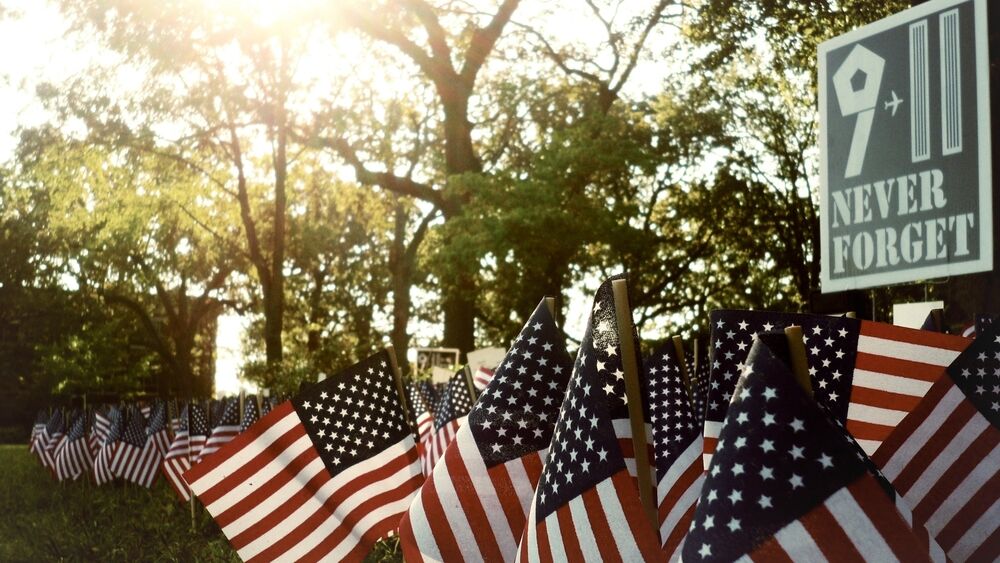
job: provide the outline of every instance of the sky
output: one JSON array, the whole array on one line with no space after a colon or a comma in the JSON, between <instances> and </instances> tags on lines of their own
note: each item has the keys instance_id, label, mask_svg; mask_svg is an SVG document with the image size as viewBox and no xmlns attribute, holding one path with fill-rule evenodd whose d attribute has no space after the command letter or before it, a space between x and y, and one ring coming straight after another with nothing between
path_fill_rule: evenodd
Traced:
<instances>
[{"instance_id":1,"label":"sky","mask_svg":"<svg viewBox=\"0 0 1000 563\"><path fill-rule=\"evenodd\" d=\"M0 104L5 110L0 113L0 161L11 158L15 147L17 127L39 125L50 118L35 98L35 88L42 83L61 83L86 68L91 62L109 56L85 39L70 39L65 36L68 24L51 3L43 0L0 0L0 4L8 11L8 17L0 18L0 51L6 54L0 67ZM237 393L242 389L251 392L257 391L253 385L238 378L244 357L241 341L249 320L228 312L220 318L217 337L216 390L219 395ZM583 11L562 10L556 15L544 4L527 3L515 16L516 21L529 22L542 29L553 29L560 39L575 40L602 36L603 29L598 22ZM588 318L593 292L601 280L586 280L583 286L566 290L567 306L566 331L576 338L581 338ZM658 88L669 70L647 60L639 65L626 90L648 92ZM425 345L439 335L440 327L427 324L413 327L414 346ZM259 11L263 19L276 17L273 0L254 0L239 4ZM653 42L651 50L663 50L665 44ZM203 0L207 2L227 3L235 0ZM310 2L314 0L288 0L292 2ZM492 343L503 347L510 343ZM386 328L390 326L387 319L383 319Z\"/></svg>"}]
</instances>

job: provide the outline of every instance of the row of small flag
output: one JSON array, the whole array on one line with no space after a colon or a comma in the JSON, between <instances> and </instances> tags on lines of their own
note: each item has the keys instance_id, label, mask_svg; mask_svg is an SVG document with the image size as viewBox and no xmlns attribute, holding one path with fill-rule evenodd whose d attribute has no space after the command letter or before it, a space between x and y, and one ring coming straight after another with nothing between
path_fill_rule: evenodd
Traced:
<instances>
[{"instance_id":1,"label":"row of small flag","mask_svg":"<svg viewBox=\"0 0 1000 563\"><path fill-rule=\"evenodd\" d=\"M193 464L205 458L270 411L275 401L250 395L206 402L191 401L177 409L177 403L158 400L143 404L104 405L89 409L39 411L28 442L30 450L58 481L71 481L87 477L100 486L118 479L148 488L152 487L161 472L184 501L190 499L188 489L181 476Z\"/></svg>"},{"instance_id":2,"label":"row of small flag","mask_svg":"<svg viewBox=\"0 0 1000 563\"><path fill-rule=\"evenodd\" d=\"M730 310L712 312L708 357L693 363L673 339L641 359L623 278L612 278L598 289L582 344L572 358L544 300L535 310L480 394L468 373L458 373L439 390L415 381L404 387L392 350L383 351L319 383L308 385L182 475L244 561L363 560L378 539L398 534L406 561L758 560L993 561L1000 555L1000 326L983 323L974 339L841 317Z\"/></svg>"}]
</instances>

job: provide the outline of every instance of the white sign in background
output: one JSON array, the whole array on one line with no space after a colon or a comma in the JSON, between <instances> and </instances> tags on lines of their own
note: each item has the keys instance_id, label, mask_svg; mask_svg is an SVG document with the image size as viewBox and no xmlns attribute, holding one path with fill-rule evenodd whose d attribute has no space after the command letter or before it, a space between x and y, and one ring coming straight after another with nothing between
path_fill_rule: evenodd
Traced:
<instances>
[{"instance_id":1,"label":"white sign in background","mask_svg":"<svg viewBox=\"0 0 1000 563\"><path fill-rule=\"evenodd\" d=\"M991 270L993 266L989 83L986 0L934 0L825 42L819 46L819 98L821 153L821 280L824 293Z\"/></svg>"}]
</instances>

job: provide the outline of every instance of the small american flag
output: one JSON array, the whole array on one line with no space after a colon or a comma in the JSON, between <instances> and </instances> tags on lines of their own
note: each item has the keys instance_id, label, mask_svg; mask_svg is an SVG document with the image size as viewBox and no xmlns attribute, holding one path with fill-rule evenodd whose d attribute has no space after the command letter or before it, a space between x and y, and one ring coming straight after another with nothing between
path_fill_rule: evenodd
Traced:
<instances>
[{"instance_id":1,"label":"small american flag","mask_svg":"<svg viewBox=\"0 0 1000 563\"><path fill-rule=\"evenodd\" d=\"M42 432L40 440L40 446L37 451L43 466L53 471L55 468L54 452L63 438L65 429L65 423L62 410L57 408L53 413Z\"/></svg>"},{"instance_id":2,"label":"small american flag","mask_svg":"<svg viewBox=\"0 0 1000 563\"><path fill-rule=\"evenodd\" d=\"M91 451L91 455L92 459L96 459L98 453L110 429L110 421L102 408L94 408L91 414L91 424L88 439Z\"/></svg>"},{"instance_id":3,"label":"small american flag","mask_svg":"<svg viewBox=\"0 0 1000 563\"><path fill-rule=\"evenodd\" d=\"M388 353L383 351L317 384L306 387L300 394L280 406L183 475L244 561L359 561L367 555L376 540L395 530L412 497L423 481L413 436L405 419L392 373Z\"/></svg>"},{"instance_id":4,"label":"small american flag","mask_svg":"<svg viewBox=\"0 0 1000 563\"><path fill-rule=\"evenodd\" d=\"M484 367L480 367L473 373L473 382L477 391L483 391L494 376L494 370Z\"/></svg>"},{"instance_id":5,"label":"small american flag","mask_svg":"<svg viewBox=\"0 0 1000 563\"><path fill-rule=\"evenodd\" d=\"M705 445L705 464L707 468L740 371L751 346L755 334L794 325L802 327L815 398L841 422L846 422L848 430L868 454L874 452L896 424L911 410L969 341L964 338L843 317L752 311L725 310L712 312L711 367L710 384L704 429Z\"/></svg>"},{"instance_id":6,"label":"small american flag","mask_svg":"<svg viewBox=\"0 0 1000 563\"><path fill-rule=\"evenodd\" d=\"M185 405L177 419L177 426L174 437L169 446L163 461L162 470L168 482L183 502L190 501L190 495L188 487L182 476L191 466L189 431L188 426L189 406Z\"/></svg>"},{"instance_id":7,"label":"small american flag","mask_svg":"<svg viewBox=\"0 0 1000 563\"><path fill-rule=\"evenodd\" d=\"M701 428L689 402L689 396L683 382L675 347L672 341L668 341L645 360L643 371L649 381L649 404L654 442L657 489L658 522L661 542L666 557L672 560L677 558L682 541L687 532L701 489L703 477Z\"/></svg>"},{"instance_id":8,"label":"small american flag","mask_svg":"<svg viewBox=\"0 0 1000 563\"><path fill-rule=\"evenodd\" d=\"M32 428L29 440L30 447L29 450L32 454L37 452L39 442L39 438L44 430L49 417L44 410L39 410Z\"/></svg>"},{"instance_id":9,"label":"small american flag","mask_svg":"<svg viewBox=\"0 0 1000 563\"><path fill-rule=\"evenodd\" d=\"M206 411L204 407L196 402L192 402L189 406L189 422L190 460L192 464L198 461L208 438L209 433L208 419Z\"/></svg>"},{"instance_id":10,"label":"small american flag","mask_svg":"<svg viewBox=\"0 0 1000 563\"><path fill-rule=\"evenodd\" d=\"M511 561L515 558L534 491L540 476L571 370L572 362L544 300L531 316L478 401L421 490L400 525L400 538L406 560L466 560Z\"/></svg>"},{"instance_id":11,"label":"small american flag","mask_svg":"<svg viewBox=\"0 0 1000 563\"><path fill-rule=\"evenodd\" d=\"M784 333L770 332L755 337L749 356L745 359L689 532L683 547L683 561L926 561L929 555L866 463L864 456L839 424L829 419L826 411L804 393L781 358L788 346Z\"/></svg>"},{"instance_id":12,"label":"small american flag","mask_svg":"<svg viewBox=\"0 0 1000 563\"><path fill-rule=\"evenodd\" d=\"M433 468L428 451L433 433L433 425L434 417L430 407L433 394L433 388L429 381L412 381L407 385L408 404L411 417L413 417L417 432L416 440L421 461L422 470L426 476L430 475Z\"/></svg>"},{"instance_id":13,"label":"small american flag","mask_svg":"<svg viewBox=\"0 0 1000 563\"><path fill-rule=\"evenodd\" d=\"M161 416L152 417L148 429L141 410L133 407L128 411L121 441L116 450L111 465L111 471L117 476L147 488L151 487L157 475L162 456L153 434L166 431L164 417L160 409ZM155 415L158 411L151 409L151 415Z\"/></svg>"},{"instance_id":14,"label":"small american flag","mask_svg":"<svg viewBox=\"0 0 1000 563\"><path fill-rule=\"evenodd\" d=\"M434 427L424 452L423 466L431 470L443 455L448 445L454 438L458 430L466 421L469 412L475 401L471 394L464 371L460 370L449 379L434 408Z\"/></svg>"},{"instance_id":15,"label":"small american flag","mask_svg":"<svg viewBox=\"0 0 1000 563\"><path fill-rule=\"evenodd\" d=\"M913 525L924 527L953 561L994 561L1000 559L1000 325L993 325L978 333L976 339L947 370L947 375L934 384L921 403L901 422L872 457L912 511Z\"/></svg>"},{"instance_id":16,"label":"small american flag","mask_svg":"<svg viewBox=\"0 0 1000 563\"><path fill-rule=\"evenodd\" d=\"M241 431L239 404L238 397L219 400L217 412L213 413L212 430L199 454L197 460L201 461L218 450L223 445L233 439Z\"/></svg>"},{"instance_id":17,"label":"small american flag","mask_svg":"<svg viewBox=\"0 0 1000 563\"><path fill-rule=\"evenodd\" d=\"M624 378L620 371L621 352L610 279L599 288L589 322L575 362L567 393L563 401L546 462L532 502L527 524L519 546L518 561L580 561L586 558L630 561L653 560L661 558L660 543L641 503L636 482L627 467L621 434L615 423L623 410L627 414Z\"/></svg>"},{"instance_id":18,"label":"small american flag","mask_svg":"<svg viewBox=\"0 0 1000 563\"><path fill-rule=\"evenodd\" d=\"M112 406L108 413L109 427L108 432L95 458L94 465L94 480L99 485L111 482L116 476L112 469L112 464L124 431L124 422L121 408L117 406Z\"/></svg>"},{"instance_id":19,"label":"small american flag","mask_svg":"<svg viewBox=\"0 0 1000 563\"><path fill-rule=\"evenodd\" d=\"M245 402L243 416L241 423L241 433L258 421L260 417L256 396L250 395L245 397L244 402Z\"/></svg>"},{"instance_id":20,"label":"small american flag","mask_svg":"<svg viewBox=\"0 0 1000 563\"><path fill-rule=\"evenodd\" d=\"M61 481L76 479L85 472L89 471L93 462L91 451L86 435L86 415L80 413L71 426L63 445L59 449L55 464L56 478Z\"/></svg>"}]
</instances>

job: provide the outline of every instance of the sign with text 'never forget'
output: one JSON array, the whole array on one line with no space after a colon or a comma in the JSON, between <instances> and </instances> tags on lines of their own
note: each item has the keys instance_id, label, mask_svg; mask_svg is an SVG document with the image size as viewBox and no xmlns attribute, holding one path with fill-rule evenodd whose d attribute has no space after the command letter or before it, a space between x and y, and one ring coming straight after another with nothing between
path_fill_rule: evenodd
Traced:
<instances>
[{"instance_id":1,"label":"sign with text 'never forget'","mask_svg":"<svg viewBox=\"0 0 1000 563\"><path fill-rule=\"evenodd\" d=\"M830 292L992 270L992 201L986 0L934 0L825 42L819 46L819 101L821 144L821 223L822 291Z\"/></svg>"}]
</instances>

